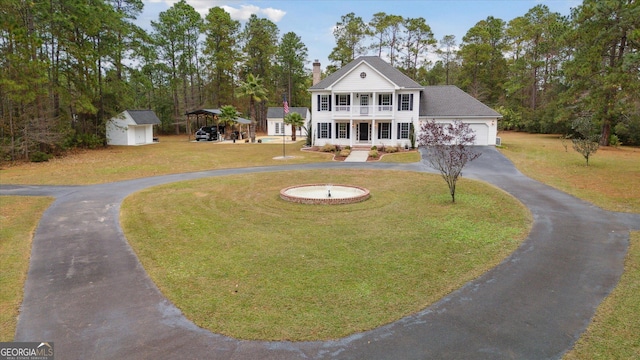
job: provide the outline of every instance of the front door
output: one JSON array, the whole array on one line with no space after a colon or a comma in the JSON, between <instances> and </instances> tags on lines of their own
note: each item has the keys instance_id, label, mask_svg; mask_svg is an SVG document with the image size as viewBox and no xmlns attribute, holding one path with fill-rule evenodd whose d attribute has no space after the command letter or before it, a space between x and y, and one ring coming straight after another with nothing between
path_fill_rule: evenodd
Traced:
<instances>
[{"instance_id":1,"label":"front door","mask_svg":"<svg viewBox=\"0 0 640 360\"><path fill-rule=\"evenodd\" d=\"M369 112L369 95L367 94L361 94L360 97L360 115L367 115Z\"/></svg>"},{"instance_id":2,"label":"front door","mask_svg":"<svg viewBox=\"0 0 640 360\"><path fill-rule=\"evenodd\" d=\"M369 141L369 123L359 123L359 135L358 140L361 141Z\"/></svg>"}]
</instances>

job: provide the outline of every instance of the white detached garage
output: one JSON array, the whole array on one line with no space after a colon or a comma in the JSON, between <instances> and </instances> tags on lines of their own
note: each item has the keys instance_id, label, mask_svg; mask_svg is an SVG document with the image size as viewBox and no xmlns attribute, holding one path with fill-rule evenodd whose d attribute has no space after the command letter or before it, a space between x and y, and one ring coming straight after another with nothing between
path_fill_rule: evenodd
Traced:
<instances>
[{"instance_id":1,"label":"white detached garage","mask_svg":"<svg viewBox=\"0 0 640 360\"><path fill-rule=\"evenodd\" d=\"M160 124L160 120L152 110L127 110L107 121L106 128L107 145L143 145L153 143L153 125Z\"/></svg>"}]
</instances>

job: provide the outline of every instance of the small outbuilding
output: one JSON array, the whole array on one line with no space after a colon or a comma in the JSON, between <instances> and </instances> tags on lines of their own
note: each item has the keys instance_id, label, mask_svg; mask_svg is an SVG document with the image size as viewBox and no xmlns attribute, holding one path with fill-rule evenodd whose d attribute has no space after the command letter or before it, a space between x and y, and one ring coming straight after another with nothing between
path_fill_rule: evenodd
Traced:
<instances>
[{"instance_id":1,"label":"small outbuilding","mask_svg":"<svg viewBox=\"0 0 640 360\"><path fill-rule=\"evenodd\" d=\"M106 136L108 145L143 145L153 143L153 126L161 123L159 119L153 111L149 110L125 110L124 112L108 120L106 124Z\"/></svg>"},{"instance_id":2,"label":"small outbuilding","mask_svg":"<svg viewBox=\"0 0 640 360\"><path fill-rule=\"evenodd\" d=\"M269 107L267 113L267 134L270 136L280 135L291 136L292 132L291 126L284 123L284 107ZM300 114L304 121L305 127L309 123L310 117L310 112L308 108L304 107L291 107L288 111ZM302 137L307 135L302 128L296 128L296 136Z\"/></svg>"}]
</instances>

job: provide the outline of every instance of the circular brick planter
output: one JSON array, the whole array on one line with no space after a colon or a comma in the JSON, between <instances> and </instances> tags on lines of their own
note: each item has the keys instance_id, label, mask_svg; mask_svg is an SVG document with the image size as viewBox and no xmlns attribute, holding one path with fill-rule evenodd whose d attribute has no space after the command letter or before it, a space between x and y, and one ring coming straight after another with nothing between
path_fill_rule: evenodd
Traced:
<instances>
[{"instance_id":1,"label":"circular brick planter","mask_svg":"<svg viewBox=\"0 0 640 360\"><path fill-rule=\"evenodd\" d=\"M346 185L314 184L307 184L305 185L298 185L285 188L280 191L280 197L284 200L297 203L308 204L323 204L328 205L347 204L360 202L366 200L370 197L370 193L368 189L356 186Z\"/></svg>"}]
</instances>

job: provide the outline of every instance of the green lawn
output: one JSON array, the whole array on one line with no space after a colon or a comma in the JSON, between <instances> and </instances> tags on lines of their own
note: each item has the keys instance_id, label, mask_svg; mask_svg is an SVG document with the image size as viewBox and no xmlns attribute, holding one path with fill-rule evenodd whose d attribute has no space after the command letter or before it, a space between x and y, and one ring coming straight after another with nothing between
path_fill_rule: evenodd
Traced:
<instances>
[{"instance_id":1,"label":"green lawn","mask_svg":"<svg viewBox=\"0 0 640 360\"><path fill-rule=\"evenodd\" d=\"M530 177L597 205L605 209L614 211L640 213L640 148L628 147L601 147L589 161L590 165L586 167L584 158L580 154L573 150L569 141L567 150L557 135L535 135L523 133L501 132L502 144L501 152L511 160L521 172Z\"/></svg>"},{"instance_id":2,"label":"green lawn","mask_svg":"<svg viewBox=\"0 0 640 360\"><path fill-rule=\"evenodd\" d=\"M184 171L194 171L220 167L244 166L265 161L275 164L283 163L269 159L243 159L230 156L222 160L222 155L234 152L233 144L219 150L219 144L204 143L196 144L187 142L185 137L160 138L162 143L151 146L127 148L115 147L104 150L84 152L43 164L25 164L0 170L0 183L45 184L90 184ZM547 135L533 135L518 133L500 133L505 146L502 150L525 174L608 209L623 211L640 212L638 204L640 176L640 148L603 148L593 156L588 168L584 166L584 159L570 148L566 151L556 136ZM566 356L570 359L617 359L640 358L639 302L637 297L640 274L640 232L632 234L631 246L625 264L625 272L615 291L603 303L586 333L579 341L574 351ZM0 301L0 341L9 341L13 339L17 314L28 264L31 237L41 214L52 200L26 197L0 197L0 276L3 288ZM330 161L329 154L304 154L295 161ZM268 149L275 157L282 147L267 148L256 145L242 152L243 156ZM229 288L222 288L235 298L243 292L241 282L229 282ZM459 191L460 201L474 201L465 181ZM429 195L444 204L448 201L443 182L441 189ZM206 190L192 193L194 198L199 199L196 203L205 202L210 190L205 186ZM252 216L249 210L245 221L233 221L236 227L245 228ZM396 161L404 161L403 156L411 156L406 153L397 155ZM294 153L296 145L288 145L287 152ZM448 276L453 266L447 266L443 276ZM360 293L367 294L367 287L360 286ZM366 220L375 219L383 215L370 215ZM219 223L220 215L208 219ZM210 180L209 187L214 187L217 180ZM210 267L206 258L201 267ZM231 220L223 214L222 223ZM398 224L389 224L390 229L398 228ZM184 224L183 229L189 229L191 224ZM253 202L245 197L244 204ZM199 209L208 209L203 205L197 205ZM280 226L281 222L277 219L272 221ZM182 228L174 231L182 235ZM381 161L389 161L386 155ZM260 215L265 209L255 212ZM238 293L233 292L238 284Z\"/></svg>"},{"instance_id":3,"label":"green lawn","mask_svg":"<svg viewBox=\"0 0 640 360\"><path fill-rule=\"evenodd\" d=\"M53 202L53 198L36 197L0 196L0 290L0 338L0 342L13 341L19 309L23 296L23 288L28 269L32 237L42 213Z\"/></svg>"},{"instance_id":4,"label":"green lawn","mask_svg":"<svg viewBox=\"0 0 640 360\"><path fill-rule=\"evenodd\" d=\"M177 183L146 190L127 198L122 207L122 224L128 239L147 271L165 295L198 325L216 332L243 339L288 340L313 340L337 338L376 327L420 310L496 265L516 248L529 231L531 221L528 211L509 195L487 184L466 180L459 182L458 203L451 204L445 183L437 175L386 171L349 171L323 170L234 176ZM328 183L361 185L371 190L372 198L362 203L335 206L294 204L279 199L279 189L296 184Z\"/></svg>"},{"instance_id":5,"label":"green lawn","mask_svg":"<svg viewBox=\"0 0 640 360\"><path fill-rule=\"evenodd\" d=\"M153 176L228 168L235 168L331 161L333 156L327 153L302 151L303 141L286 145L285 154L294 157L285 159L275 159L283 154L282 144L236 143L190 142L186 136L161 136L158 144L140 146L112 146L102 149L87 151L82 151L42 163L24 163L0 169L0 183L5 184L79 185L98 184Z\"/></svg>"}]
</instances>

